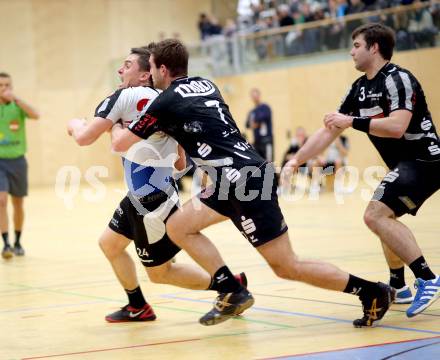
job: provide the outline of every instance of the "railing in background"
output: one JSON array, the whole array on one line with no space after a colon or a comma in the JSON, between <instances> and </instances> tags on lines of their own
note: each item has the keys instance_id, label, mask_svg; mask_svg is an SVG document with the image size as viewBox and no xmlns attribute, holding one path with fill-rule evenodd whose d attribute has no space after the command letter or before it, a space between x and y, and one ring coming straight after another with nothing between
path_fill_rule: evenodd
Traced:
<instances>
[{"instance_id":1,"label":"railing in background","mask_svg":"<svg viewBox=\"0 0 440 360\"><path fill-rule=\"evenodd\" d=\"M370 22L381 22L393 28L396 32L396 50L408 50L426 47L433 47L438 45L440 22L440 0L434 0L429 3L425 2L373 11L369 11L338 18L331 18L285 27L256 32L242 31L236 33L229 37L221 35L211 37L197 45L189 46L190 54L190 73L211 76L229 75L251 71L301 56L347 49L351 46L351 33L357 26Z\"/></svg>"}]
</instances>

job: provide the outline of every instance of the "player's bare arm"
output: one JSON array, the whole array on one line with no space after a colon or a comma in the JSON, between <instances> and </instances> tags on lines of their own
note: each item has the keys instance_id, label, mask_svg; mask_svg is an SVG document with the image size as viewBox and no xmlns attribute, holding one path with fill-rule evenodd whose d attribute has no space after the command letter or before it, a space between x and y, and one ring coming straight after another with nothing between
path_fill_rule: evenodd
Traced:
<instances>
[{"instance_id":1,"label":"player's bare arm","mask_svg":"<svg viewBox=\"0 0 440 360\"><path fill-rule=\"evenodd\" d=\"M113 127L111 132L112 140L112 147L113 151L118 152L123 152L127 151L132 145L142 140L143 139L136 135L127 128L124 129L120 123L116 123Z\"/></svg>"},{"instance_id":2,"label":"player's bare arm","mask_svg":"<svg viewBox=\"0 0 440 360\"><path fill-rule=\"evenodd\" d=\"M369 122L369 127L366 132L372 135L380 137L397 138L401 138L404 134L408 127L412 116L411 112L407 110L397 110L390 113L389 117L372 119L370 118L363 118L357 121ZM326 128L330 129L334 128L345 129L349 127L354 127L353 124L355 117L349 116L336 112L325 115L324 122Z\"/></svg>"},{"instance_id":3,"label":"player's bare arm","mask_svg":"<svg viewBox=\"0 0 440 360\"><path fill-rule=\"evenodd\" d=\"M281 177L282 183L287 183L292 175L297 169L300 166L309 160L317 156L323 152L343 131L343 129L339 129L334 127L330 129L323 127L318 130L311 136L294 156L293 158L286 163L282 171Z\"/></svg>"},{"instance_id":4,"label":"player's bare arm","mask_svg":"<svg viewBox=\"0 0 440 360\"><path fill-rule=\"evenodd\" d=\"M82 146L86 146L91 144L95 142L100 136L111 128L112 124L111 120L99 117L96 117L89 123L84 119L73 118L69 121L67 127L68 134L74 138L78 145Z\"/></svg>"}]
</instances>

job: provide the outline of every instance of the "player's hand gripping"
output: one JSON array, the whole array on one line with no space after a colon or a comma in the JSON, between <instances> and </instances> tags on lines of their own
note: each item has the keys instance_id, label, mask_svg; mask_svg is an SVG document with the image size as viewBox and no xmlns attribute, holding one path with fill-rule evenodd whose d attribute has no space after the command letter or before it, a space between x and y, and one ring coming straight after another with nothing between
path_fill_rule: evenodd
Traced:
<instances>
[{"instance_id":1,"label":"player's hand gripping","mask_svg":"<svg viewBox=\"0 0 440 360\"><path fill-rule=\"evenodd\" d=\"M342 114L337 112L333 112L333 113L326 114L324 118L324 124L327 129L332 130L335 128L341 129L345 129L351 126L353 121L353 117Z\"/></svg>"},{"instance_id":2,"label":"player's hand gripping","mask_svg":"<svg viewBox=\"0 0 440 360\"><path fill-rule=\"evenodd\" d=\"M286 186L291 183L291 179L293 175L297 170L299 168L299 164L296 158L292 158L294 159L289 160L284 166L281 172L281 178L280 176L281 184L282 186Z\"/></svg>"},{"instance_id":3,"label":"player's hand gripping","mask_svg":"<svg viewBox=\"0 0 440 360\"><path fill-rule=\"evenodd\" d=\"M69 136L73 136L72 135L75 129L87 126L87 121L84 119L74 118L69 121L67 127L67 131Z\"/></svg>"}]
</instances>

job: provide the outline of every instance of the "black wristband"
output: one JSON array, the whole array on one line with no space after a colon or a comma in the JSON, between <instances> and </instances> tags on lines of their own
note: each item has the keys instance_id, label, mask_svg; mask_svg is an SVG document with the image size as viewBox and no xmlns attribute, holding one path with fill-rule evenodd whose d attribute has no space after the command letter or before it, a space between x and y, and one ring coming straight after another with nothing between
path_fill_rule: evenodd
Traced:
<instances>
[{"instance_id":1,"label":"black wristband","mask_svg":"<svg viewBox=\"0 0 440 360\"><path fill-rule=\"evenodd\" d=\"M353 119L352 126L354 129L367 133L369 133L370 125L372 119L369 117L354 117Z\"/></svg>"}]
</instances>

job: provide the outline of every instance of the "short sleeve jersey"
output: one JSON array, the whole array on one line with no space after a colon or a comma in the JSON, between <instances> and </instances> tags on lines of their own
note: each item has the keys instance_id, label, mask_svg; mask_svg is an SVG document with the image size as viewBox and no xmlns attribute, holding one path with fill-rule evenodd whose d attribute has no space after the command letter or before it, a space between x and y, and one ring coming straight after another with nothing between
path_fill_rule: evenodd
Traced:
<instances>
[{"instance_id":1,"label":"short sleeve jersey","mask_svg":"<svg viewBox=\"0 0 440 360\"><path fill-rule=\"evenodd\" d=\"M23 156L26 152L26 133L25 125L26 113L14 102L10 102L6 104L0 104L0 158L9 159L17 158Z\"/></svg>"},{"instance_id":2,"label":"short sleeve jersey","mask_svg":"<svg viewBox=\"0 0 440 360\"><path fill-rule=\"evenodd\" d=\"M122 154L123 158L125 177L128 186L133 195L140 197L155 193L168 187L172 181L172 174L177 151L177 142L171 138L162 133L158 133L147 140L143 141L129 149L126 153ZM108 119L115 123L120 120L123 122L124 127L128 126L131 122L139 119L141 112L149 107L160 93L151 87L140 87L132 87L118 90L101 102L96 109L95 116Z\"/></svg>"},{"instance_id":3,"label":"short sleeve jersey","mask_svg":"<svg viewBox=\"0 0 440 360\"><path fill-rule=\"evenodd\" d=\"M380 70L374 78L369 80L365 75L355 81L341 104L339 112L349 115L376 118L388 117L394 111L403 109L411 112L412 116L408 127L404 135L399 139L379 137L369 134L370 139L389 168L395 167L402 160L417 160L429 162L440 160L440 142L430 113L428 108L423 90L417 79L409 71L389 62Z\"/></svg>"},{"instance_id":4,"label":"short sleeve jersey","mask_svg":"<svg viewBox=\"0 0 440 360\"><path fill-rule=\"evenodd\" d=\"M217 87L209 80L199 77L185 77L174 80L171 84L154 102L146 111L139 121L133 123L128 127L133 133L145 139L158 131L162 131L176 139L197 165L209 168L208 174L214 182L226 173L226 178L232 183L239 179L247 179L252 173L252 169L261 167L265 162L242 136L232 116ZM211 168L215 171L210 173Z\"/></svg>"}]
</instances>

